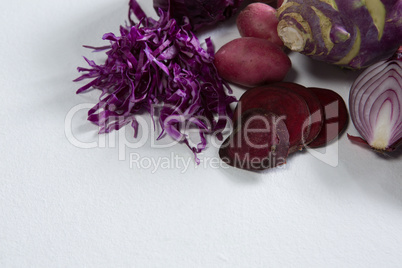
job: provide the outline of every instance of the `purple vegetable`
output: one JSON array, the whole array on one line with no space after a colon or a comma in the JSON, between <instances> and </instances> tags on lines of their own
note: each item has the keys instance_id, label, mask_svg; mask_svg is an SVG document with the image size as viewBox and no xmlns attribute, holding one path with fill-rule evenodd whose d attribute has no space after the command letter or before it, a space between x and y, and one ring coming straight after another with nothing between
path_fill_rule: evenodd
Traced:
<instances>
[{"instance_id":1,"label":"purple vegetable","mask_svg":"<svg viewBox=\"0 0 402 268\"><path fill-rule=\"evenodd\" d=\"M176 19L179 23L183 23L184 17L188 17L192 26L194 31L206 26L212 25L216 23L227 19L234 15L240 4L244 0L153 0L153 4L156 11L160 8L165 11L168 12L170 17Z\"/></svg>"},{"instance_id":2,"label":"purple vegetable","mask_svg":"<svg viewBox=\"0 0 402 268\"><path fill-rule=\"evenodd\" d=\"M285 0L278 10L278 35L291 50L300 52L314 59L354 69L367 67L381 60L388 59L402 43L402 0Z\"/></svg>"},{"instance_id":3,"label":"purple vegetable","mask_svg":"<svg viewBox=\"0 0 402 268\"><path fill-rule=\"evenodd\" d=\"M247 110L243 113L234 126L234 130L222 145L219 151L219 155L223 162L231 166L247 170L262 170L279 166L285 164L289 151L289 133L286 125L283 116L279 116L264 109L256 108Z\"/></svg>"},{"instance_id":4,"label":"purple vegetable","mask_svg":"<svg viewBox=\"0 0 402 268\"><path fill-rule=\"evenodd\" d=\"M402 49L394 57L388 60L379 62L369 67L358 77L352 86L349 98L349 107L352 120L356 128L362 137L355 137L348 135L351 140L360 143L367 144L376 151L391 151L396 149L402 142Z\"/></svg>"},{"instance_id":5,"label":"purple vegetable","mask_svg":"<svg viewBox=\"0 0 402 268\"><path fill-rule=\"evenodd\" d=\"M103 36L103 40L109 40L111 45L107 47L107 60L101 65L85 58L91 68L78 68L78 72L86 72L75 80L93 79L92 81L80 88L77 93L85 92L92 88L101 90L101 95L98 103L88 113L90 121L100 126L100 133L107 133L113 130L117 130L130 122L137 135L138 125L135 116L143 111L149 112L153 119L158 111L159 120L162 130L161 136L166 133L176 140L185 143L196 154L206 148L206 135L213 133L220 135L232 113L229 105L237 99L227 95L226 91L231 92L229 85L220 78L213 63L214 51L211 39L206 39L207 50L203 49L195 35L191 31L188 21L181 26L164 11L159 10L160 17L158 21L146 16L137 2L130 0L129 18L133 13L141 21L137 25L130 19L131 26L120 27L120 37L108 32ZM199 130L200 143L195 146L191 145L183 126L190 124ZM157 111L157 105L162 105L161 109ZM106 49L102 46L95 51Z\"/></svg>"}]
</instances>

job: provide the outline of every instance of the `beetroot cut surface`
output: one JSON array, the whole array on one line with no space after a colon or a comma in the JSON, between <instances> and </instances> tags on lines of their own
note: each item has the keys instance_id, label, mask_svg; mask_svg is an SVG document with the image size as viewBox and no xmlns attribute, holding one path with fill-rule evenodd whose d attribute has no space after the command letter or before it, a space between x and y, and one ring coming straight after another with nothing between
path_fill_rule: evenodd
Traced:
<instances>
[{"instance_id":1,"label":"beetroot cut surface","mask_svg":"<svg viewBox=\"0 0 402 268\"><path fill-rule=\"evenodd\" d=\"M317 96L321 103L324 109L324 124L321 131L318 135L308 146L314 148L324 146L337 138L342 132L346 127L349 121L349 117L347 108L345 103L342 97L337 93L329 89L311 87L312 92Z\"/></svg>"},{"instance_id":2,"label":"beetroot cut surface","mask_svg":"<svg viewBox=\"0 0 402 268\"><path fill-rule=\"evenodd\" d=\"M317 96L313 93L311 89L305 87L299 84L291 82L279 82L272 85L284 87L298 94L303 97L307 104L310 112L310 117L305 123L310 125L310 130L309 135L303 137L303 142L306 146L313 141L317 137L321 130L324 122L324 110Z\"/></svg>"},{"instance_id":3,"label":"beetroot cut surface","mask_svg":"<svg viewBox=\"0 0 402 268\"><path fill-rule=\"evenodd\" d=\"M257 108L265 109L270 112L282 118L283 118L289 132L290 153L303 149L303 137L309 136L310 126L305 124L310 115L309 109L304 99L298 94L292 91L282 87L268 85L270 86L265 86L248 89L241 97L236 107L234 122L241 116L241 114L250 109Z\"/></svg>"},{"instance_id":4,"label":"beetroot cut surface","mask_svg":"<svg viewBox=\"0 0 402 268\"><path fill-rule=\"evenodd\" d=\"M272 168L286 163L286 159L289 152L289 133L285 123L280 117L264 109L249 109L239 118L232 133L223 143L219 150L219 155L222 161L233 167L248 170L262 170Z\"/></svg>"}]
</instances>

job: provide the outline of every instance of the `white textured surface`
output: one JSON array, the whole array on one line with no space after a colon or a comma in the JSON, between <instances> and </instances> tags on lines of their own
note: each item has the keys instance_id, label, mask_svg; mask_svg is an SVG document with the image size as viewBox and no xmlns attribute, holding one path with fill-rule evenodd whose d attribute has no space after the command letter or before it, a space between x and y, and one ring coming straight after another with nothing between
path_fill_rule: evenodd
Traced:
<instances>
[{"instance_id":1,"label":"white textured surface","mask_svg":"<svg viewBox=\"0 0 402 268\"><path fill-rule=\"evenodd\" d=\"M71 82L77 75L76 66L86 66L81 56L100 57L81 47L82 44L104 45L100 38L105 32L116 32L126 19L128 1L104 0L34 1L17 0L0 2L1 60L0 69L0 168L0 267L370 267L400 267L402 235L402 172L401 157L383 159L357 146L351 145L345 135L327 151L336 167L326 164L309 153L294 155L285 167L258 174L218 166L213 162L218 152L212 146L202 156L204 163L197 167L192 163L186 170L181 160L191 160L192 155L184 145L161 149L153 148L150 140L138 149L125 148L124 155L117 145L84 149L73 145L66 135L65 120L71 110L81 104L96 102L97 92L75 96L78 85ZM332 87L347 100L348 89L357 73L345 71L292 54L294 70L287 79L309 86ZM85 110L80 110L71 121L73 135L81 141L102 142L96 134L96 128L85 120ZM238 35L231 22L207 34L212 36L217 48ZM130 157L134 153L144 159L160 159L166 165L155 170L151 163L144 161L130 166ZM142 0L143 8L154 16L150 1ZM356 134L354 127L349 125L348 133ZM242 89L234 88L239 96Z\"/></svg>"}]
</instances>

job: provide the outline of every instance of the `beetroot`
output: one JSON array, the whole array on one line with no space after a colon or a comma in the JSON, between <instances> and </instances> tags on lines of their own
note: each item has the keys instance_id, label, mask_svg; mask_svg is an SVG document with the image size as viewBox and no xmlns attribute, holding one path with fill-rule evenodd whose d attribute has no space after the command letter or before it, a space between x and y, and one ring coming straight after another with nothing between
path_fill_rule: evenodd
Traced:
<instances>
[{"instance_id":1,"label":"beetroot","mask_svg":"<svg viewBox=\"0 0 402 268\"><path fill-rule=\"evenodd\" d=\"M219 154L223 161L232 166L252 170L256 170L274 167L285 163L288 155L305 147L314 148L325 145L334 140L345 128L348 122L348 113L345 102L339 94L329 89L317 88L308 88L292 82L279 82L268 85L249 89L242 95L234 111L234 131L225 141L220 149Z\"/></svg>"},{"instance_id":2,"label":"beetroot","mask_svg":"<svg viewBox=\"0 0 402 268\"><path fill-rule=\"evenodd\" d=\"M241 115L235 126L235 129L222 145L219 151L219 155L222 161L234 167L249 170L261 170L275 167L286 163L286 159L289 151L289 132L284 122L281 117L270 112L264 109L249 109Z\"/></svg>"},{"instance_id":3,"label":"beetroot","mask_svg":"<svg viewBox=\"0 0 402 268\"><path fill-rule=\"evenodd\" d=\"M337 93L331 90L327 89L310 87L313 93L317 96L321 103L324 108L324 124L320 132L316 138L309 144L309 147L314 148L326 145L327 144L339 136L346 127L348 123L349 119L347 108L345 103L342 97Z\"/></svg>"},{"instance_id":4,"label":"beetroot","mask_svg":"<svg viewBox=\"0 0 402 268\"><path fill-rule=\"evenodd\" d=\"M310 128L309 124L305 124L306 120L308 120L310 115L309 109L305 100L298 94L288 89L282 87L269 85L267 86L258 87L247 90L240 98L236 108L234 122L239 118L241 114L250 109L257 108L263 108L283 118L289 132L290 152L294 152L303 148L303 137L309 137Z\"/></svg>"},{"instance_id":5,"label":"beetroot","mask_svg":"<svg viewBox=\"0 0 402 268\"><path fill-rule=\"evenodd\" d=\"M308 144L314 140L320 132L323 125L324 114L324 110L317 96L313 93L311 89L305 87L299 84L294 83L290 82L279 82L272 85L284 87L298 94L303 97L307 104L310 112L310 117L305 123L310 125L310 130L309 135L303 137L303 143Z\"/></svg>"}]
</instances>

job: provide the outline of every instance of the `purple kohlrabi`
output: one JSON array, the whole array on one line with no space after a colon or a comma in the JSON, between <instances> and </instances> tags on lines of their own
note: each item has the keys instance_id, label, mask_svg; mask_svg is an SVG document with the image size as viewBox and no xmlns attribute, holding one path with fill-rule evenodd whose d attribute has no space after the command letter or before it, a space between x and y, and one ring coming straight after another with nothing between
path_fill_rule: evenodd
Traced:
<instances>
[{"instance_id":1,"label":"purple kohlrabi","mask_svg":"<svg viewBox=\"0 0 402 268\"><path fill-rule=\"evenodd\" d=\"M402 43L402 0L285 0L278 10L278 35L291 50L299 52L317 60L323 61L353 69L358 69L370 66L374 63L390 57Z\"/></svg>"}]
</instances>

